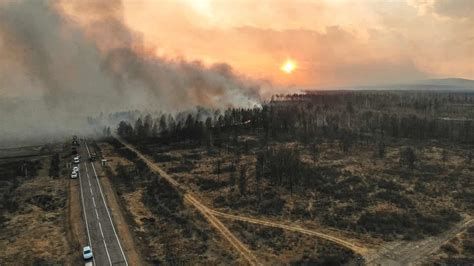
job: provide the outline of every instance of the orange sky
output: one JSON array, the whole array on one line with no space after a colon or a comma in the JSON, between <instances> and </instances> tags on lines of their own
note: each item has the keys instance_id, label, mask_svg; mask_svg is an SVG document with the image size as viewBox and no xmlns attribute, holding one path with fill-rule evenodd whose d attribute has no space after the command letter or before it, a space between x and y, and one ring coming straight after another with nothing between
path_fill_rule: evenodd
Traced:
<instances>
[{"instance_id":1,"label":"orange sky","mask_svg":"<svg viewBox=\"0 0 474 266\"><path fill-rule=\"evenodd\" d=\"M202 61L207 64L218 62L227 62L238 72L249 77L271 81L278 86L328 87L333 86L395 82L435 77L458 77L474 79L474 0L426 0L392 1L378 0L356 1L332 0L323 1L281 0L266 0L260 1L238 0L124 0L126 20L130 27L143 34L145 41L160 56ZM288 58L296 62L297 68L290 75L281 71L281 66Z\"/></svg>"}]
</instances>

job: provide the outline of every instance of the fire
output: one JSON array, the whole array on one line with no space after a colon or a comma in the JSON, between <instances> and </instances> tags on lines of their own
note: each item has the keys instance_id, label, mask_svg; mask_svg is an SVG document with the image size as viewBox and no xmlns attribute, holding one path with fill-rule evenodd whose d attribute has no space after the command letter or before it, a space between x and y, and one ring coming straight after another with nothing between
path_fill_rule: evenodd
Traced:
<instances>
[{"instance_id":1,"label":"fire","mask_svg":"<svg viewBox=\"0 0 474 266\"><path fill-rule=\"evenodd\" d=\"M280 69L284 72L288 74L292 73L296 68L296 63L293 61L289 59L281 66L282 67Z\"/></svg>"}]
</instances>

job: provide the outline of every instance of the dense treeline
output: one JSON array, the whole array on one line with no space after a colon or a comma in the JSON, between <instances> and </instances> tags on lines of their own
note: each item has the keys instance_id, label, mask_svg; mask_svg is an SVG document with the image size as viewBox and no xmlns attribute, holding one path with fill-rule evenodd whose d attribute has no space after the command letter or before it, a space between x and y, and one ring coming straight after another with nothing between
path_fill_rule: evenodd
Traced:
<instances>
[{"instance_id":1,"label":"dense treeline","mask_svg":"<svg viewBox=\"0 0 474 266\"><path fill-rule=\"evenodd\" d=\"M292 138L311 143L316 137L339 139L345 149L356 139L363 140L376 136L383 137L421 139L446 139L463 142L474 143L474 93L412 92L328 92L328 93L281 96L259 107L247 109L229 109L222 112L212 112L202 109L192 113L180 113L176 115L162 114L154 118L150 114L133 121L121 121L116 132L129 140L144 141L150 138L164 143L185 141L201 145L219 145L229 138L234 139L243 132L254 132L262 135L264 141L286 138Z\"/></svg>"}]
</instances>

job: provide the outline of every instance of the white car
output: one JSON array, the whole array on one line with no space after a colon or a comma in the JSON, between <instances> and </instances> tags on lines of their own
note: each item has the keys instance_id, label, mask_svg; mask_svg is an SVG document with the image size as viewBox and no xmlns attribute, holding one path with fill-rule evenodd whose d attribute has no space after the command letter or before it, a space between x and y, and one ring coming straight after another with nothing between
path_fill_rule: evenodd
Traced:
<instances>
[{"instance_id":1,"label":"white car","mask_svg":"<svg viewBox=\"0 0 474 266\"><path fill-rule=\"evenodd\" d=\"M73 167L73 172L78 172L79 170L79 165Z\"/></svg>"},{"instance_id":2,"label":"white car","mask_svg":"<svg viewBox=\"0 0 474 266\"><path fill-rule=\"evenodd\" d=\"M93 256L92 250L90 246L87 246L83 248L83 256L84 260L88 260L92 258Z\"/></svg>"},{"instance_id":3,"label":"white car","mask_svg":"<svg viewBox=\"0 0 474 266\"><path fill-rule=\"evenodd\" d=\"M74 179L78 178L78 173L75 171L74 170L71 174L71 178Z\"/></svg>"},{"instance_id":4,"label":"white car","mask_svg":"<svg viewBox=\"0 0 474 266\"><path fill-rule=\"evenodd\" d=\"M79 157L74 157L73 160L74 165L75 164L79 164L80 162L80 161Z\"/></svg>"}]
</instances>

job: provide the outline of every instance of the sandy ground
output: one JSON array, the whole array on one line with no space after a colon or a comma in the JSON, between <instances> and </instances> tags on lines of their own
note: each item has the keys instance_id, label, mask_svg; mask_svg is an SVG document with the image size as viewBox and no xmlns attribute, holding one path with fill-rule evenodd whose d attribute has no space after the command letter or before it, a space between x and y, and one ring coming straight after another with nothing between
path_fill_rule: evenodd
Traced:
<instances>
[{"instance_id":1,"label":"sandy ground","mask_svg":"<svg viewBox=\"0 0 474 266\"><path fill-rule=\"evenodd\" d=\"M132 192L124 194L123 197L126 203L127 209L131 214L136 225L135 230L141 232L145 232L144 223L146 220L153 216L150 210L144 205L142 200L143 192L143 188L140 188Z\"/></svg>"},{"instance_id":2,"label":"sandy ground","mask_svg":"<svg viewBox=\"0 0 474 266\"><path fill-rule=\"evenodd\" d=\"M466 261L466 264L470 263L474 263L474 249L472 248L474 240L474 221L473 223L450 239L448 241L444 242L442 246L434 252L428 260L424 261L424 265L432 265L436 263L440 264L447 263L443 260L452 259L462 259Z\"/></svg>"},{"instance_id":3,"label":"sandy ground","mask_svg":"<svg viewBox=\"0 0 474 266\"><path fill-rule=\"evenodd\" d=\"M450 240L461 234L471 225L474 224L474 220L470 216L466 216L463 221L459 222L447 231L440 235L435 237L428 237L422 240L409 242L410 241L394 241L384 245L374 254L367 257L368 265L419 265L430 260L430 254L435 253L442 246Z\"/></svg>"}]
</instances>

